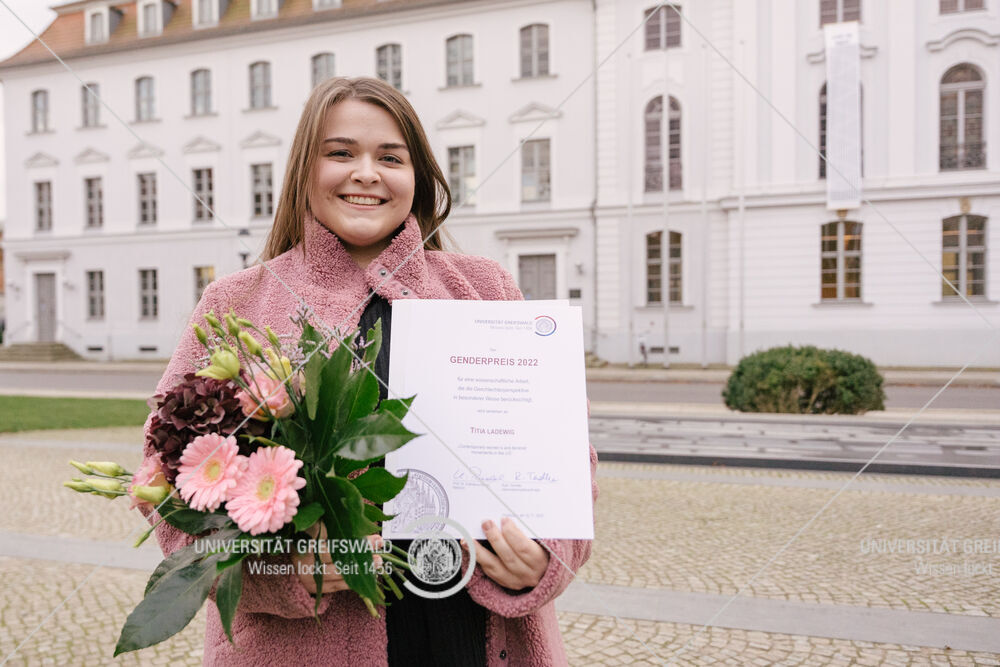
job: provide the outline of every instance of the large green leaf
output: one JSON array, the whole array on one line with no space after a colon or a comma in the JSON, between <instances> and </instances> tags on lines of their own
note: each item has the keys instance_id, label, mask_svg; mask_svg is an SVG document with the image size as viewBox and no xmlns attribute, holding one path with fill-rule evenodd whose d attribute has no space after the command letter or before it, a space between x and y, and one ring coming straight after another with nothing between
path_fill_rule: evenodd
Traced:
<instances>
[{"instance_id":1,"label":"large green leaf","mask_svg":"<svg viewBox=\"0 0 1000 667\"><path fill-rule=\"evenodd\" d=\"M367 369L363 368L351 374L344 386L338 402L334 407L334 414L329 427L331 432L336 432L342 429L349 422L373 413L378 404L379 396L379 385L375 375Z\"/></svg>"},{"instance_id":2,"label":"large green leaf","mask_svg":"<svg viewBox=\"0 0 1000 667\"><path fill-rule=\"evenodd\" d=\"M227 514L219 512L203 512L186 508L167 512L163 515L164 521L170 525L186 533L193 535L198 535L209 531L213 531L232 524Z\"/></svg>"},{"instance_id":3,"label":"large green leaf","mask_svg":"<svg viewBox=\"0 0 1000 667\"><path fill-rule=\"evenodd\" d=\"M225 570L220 577L216 592L216 604L218 608L223 628L230 642L233 642L232 631L232 623L242 593L243 579L242 575L243 569L240 564Z\"/></svg>"},{"instance_id":4,"label":"large green leaf","mask_svg":"<svg viewBox=\"0 0 1000 667\"><path fill-rule=\"evenodd\" d=\"M319 402L319 394L321 387L321 379L323 367L326 360L321 351L314 352L317 348L321 348L323 344L323 337L307 322L302 322L302 332L299 345L302 350L309 358L303 370L306 386L305 401L309 420L315 419Z\"/></svg>"},{"instance_id":5,"label":"large green leaf","mask_svg":"<svg viewBox=\"0 0 1000 667\"><path fill-rule=\"evenodd\" d=\"M383 467L375 467L368 470L351 481L360 493L362 497L375 503L383 503L395 497L402 489L406 483L408 475L401 477L394 476Z\"/></svg>"},{"instance_id":6,"label":"large green leaf","mask_svg":"<svg viewBox=\"0 0 1000 667\"><path fill-rule=\"evenodd\" d=\"M373 365L380 351L382 343L382 322L380 317L376 321L373 327L366 332L366 336L367 346L364 351L363 360L366 364Z\"/></svg>"},{"instance_id":7,"label":"large green leaf","mask_svg":"<svg viewBox=\"0 0 1000 667\"><path fill-rule=\"evenodd\" d=\"M333 450L338 456L358 460L367 460L380 458L386 454L399 448L417 436L404 427L395 415L381 411L354 421L347 425L340 434Z\"/></svg>"},{"instance_id":8,"label":"large green leaf","mask_svg":"<svg viewBox=\"0 0 1000 667\"><path fill-rule=\"evenodd\" d=\"M197 613L208 596L216 575L216 564L225 554L213 554L193 563L164 574L134 610L129 614L121 633L113 655L149 647L166 639L181 631Z\"/></svg>"},{"instance_id":9,"label":"large green leaf","mask_svg":"<svg viewBox=\"0 0 1000 667\"><path fill-rule=\"evenodd\" d=\"M400 421L404 418L416 396L412 396L404 399L389 399L383 400L379 406L379 412L385 412L395 415Z\"/></svg>"},{"instance_id":10,"label":"large green leaf","mask_svg":"<svg viewBox=\"0 0 1000 667\"><path fill-rule=\"evenodd\" d=\"M235 539L242 533L235 525L221 530L208 536L199 539L187 546L173 552L169 555L155 568L148 581L143 595L148 595L151 589L166 575L193 563L204 556L211 547L219 543Z\"/></svg>"},{"instance_id":11,"label":"large green leaf","mask_svg":"<svg viewBox=\"0 0 1000 667\"><path fill-rule=\"evenodd\" d=\"M376 534L380 528L365 516L361 494L347 479L316 476L319 501L323 505L324 511L323 519L329 539L365 539L367 535ZM370 567L372 560L372 552L347 550L330 555L334 561L342 563L343 568L342 577L350 588L361 595L374 601L381 599L374 572Z\"/></svg>"},{"instance_id":12,"label":"large green leaf","mask_svg":"<svg viewBox=\"0 0 1000 667\"><path fill-rule=\"evenodd\" d=\"M311 526L323 515L324 511L323 507L320 503L314 502L299 508L293 519L293 523L296 530L300 532L304 531Z\"/></svg>"},{"instance_id":13,"label":"large green leaf","mask_svg":"<svg viewBox=\"0 0 1000 667\"><path fill-rule=\"evenodd\" d=\"M392 520L396 515L390 515L383 512L379 506L366 503L364 506L364 512L366 517L373 522L382 522Z\"/></svg>"},{"instance_id":14,"label":"large green leaf","mask_svg":"<svg viewBox=\"0 0 1000 667\"><path fill-rule=\"evenodd\" d=\"M318 391L318 404L323 408L317 411L311 423L313 441L316 447L315 458L320 462L329 452L329 446L334 433L338 412L337 408L342 402L342 395L349 379L352 356L348 347L349 341L342 341L328 359L318 354L323 363L316 389L311 389L307 378L307 394L312 391Z\"/></svg>"}]
</instances>

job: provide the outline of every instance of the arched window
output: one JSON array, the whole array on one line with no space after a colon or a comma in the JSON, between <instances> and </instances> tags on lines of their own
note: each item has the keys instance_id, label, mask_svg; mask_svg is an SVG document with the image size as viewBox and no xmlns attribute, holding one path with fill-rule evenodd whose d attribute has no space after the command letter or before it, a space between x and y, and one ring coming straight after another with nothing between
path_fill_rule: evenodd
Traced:
<instances>
[{"instance_id":1,"label":"arched window","mask_svg":"<svg viewBox=\"0 0 1000 667\"><path fill-rule=\"evenodd\" d=\"M154 82L153 78L148 76L136 79L135 86L136 121L146 121L153 120L155 115L155 105Z\"/></svg>"},{"instance_id":2,"label":"arched window","mask_svg":"<svg viewBox=\"0 0 1000 667\"><path fill-rule=\"evenodd\" d=\"M820 0L820 26L830 23L836 23L861 20L861 13L860 0Z\"/></svg>"},{"instance_id":3,"label":"arched window","mask_svg":"<svg viewBox=\"0 0 1000 667\"><path fill-rule=\"evenodd\" d=\"M646 298L647 304L655 304L662 303L662 231L646 234ZM669 235L668 284L670 303L682 304L683 289L682 278L682 235L678 232L671 231Z\"/></svg>"},{"instance_id":4,"label":"arched window","mask_svg":"<svg viewBox=\"0 0 1000 667\"><path fill-rule=\"evenodd\" d=\"M325 52L312 56L311 61L312 86L314 87L326 80L335 76L335 59L333 53Z\"/></svg>"},{"instance_id":5,"label":"arched window","mask_svg":"<svg viewBox=\"0 0 1000 667\"><path fill-rule=\"evenodd\" d=\"M977 215L963 214L943 219L942 224L942 273L960 292L968 297L986 297L986 217ZM942 297L947 298L958 298L958 294L947 283L942 280Z\"/></svg>"},{"instance_id":6,"label":"arched window","mask_svg":"<svg viewBox=\"0 0 1000 667\"><path fill-rule=\"evenodd\" d=\"M473 84L473 37L467 33L450 37L446 41L446 86L464 86Z\"/></svg>"},{"instance_id":7,"label":"arched window","mask_svg":"<svg viewBox=\"0 0 1000 667\"><path fill-rule=\"evenodd\" d=\"M549 75L549 27L545 24L533 24L520 28L520 77L525 78Z\"/></svg>"},{"instance_id":8,"label":"arched window","mask_svg":"<svg viewBox=\"0 0 1000 667\"><path fill-rule=\"evenodd\" d=\"M272 106L271 97L271 68L269 62L260 61L250 65L249 70L250 104L250 109L258 109L267 108Z\"/></svg>"},{"instance_id":9,"label":"arched window","mask_svg":"<svg viewBox=\"0 0 1000 667\"><path fill-rule=\"evenodd\" d=\"M211 113L211 77L209 69L199 69L191 72L191 115L194 116L206 115Z\"/></svg>"},{"instance_id":10,"label":"arched window","mask_svg":"<svg viewBox=\"0 0 1000 667\"><path fill-rule=\"evenodd\" d=\"M939 170L951 170L973 168L984 168L986 164L986 153L984 125L984 110L985 82L979 70L972 65L963 63L950 68L941 79L940 92Z\"/></svg>"},{"instance_id":11,"label":"arched window","mask_svg":"<svg viewBox=\"0 0 1000 667\"><path fill-rule=\"evenodd\" d=\"M827 165L826 161L827 149L827 85L825 82L819 92L819 140L818 144L820 153L819 166L819 179L826 179ZM864 170L864 145L863 122L863 87L859 85L859 100L861 108L859 112L860 123L861 173L863 176Z\"/></svg>"},{"instance_id":12,"label":"arched window","mask_svg":"<svg viewBox=\"0 0 1000 667\"><path fill-rule=\"evenodd\" d=\"M663 190L662 131L662 96L657 96L647 104L644 115L645 169L645 192L659 192ZM682 189L681 139L681 110L676 98L670 96L670 105L668 145L669 165L669 190Z\"/></svg>"},{"instance_id":13,"label":"arched window","mask_svg":"<svg viewBox=\"0 0 1000 667\"><path fill-rule=\"evenodd\" d=\"M656 50L681 46L681 19L679 14L680 6L671 4L647 9L644 14L648 19L645 25L645 50Z\"/></svg>"},{"instance_id":14,"label":"arched window","mask_svg":"<svg viewBox=\"0 0 1000 667\"><path fill-rule=\"evenodd\" d=\"M401 59L401 46L398 44L386 44L376 48L376 74L380 78L396 88L401 90L402 84Z\"/></svg>"},{"instance_id":15,"label":"arched window","mask_svg":"<svg viewBox=\"0 0 1000 667\"><path fill-rule=\"evenodd\" d=\"M834 221L821 226L821 300L861 300L861 245L862 223L850 221Z\"/></svg>"},{"instance_id":16,"label":"arched window","mask_svg":"<svg viewBox=\"0 0 1000 667\"><path fill-rule=\"evenodd\" d=\"M49 128L49 99L47 90L37 90L31 93L31 118L32 132L46 132Z\"/></svg>"}]
</instances>

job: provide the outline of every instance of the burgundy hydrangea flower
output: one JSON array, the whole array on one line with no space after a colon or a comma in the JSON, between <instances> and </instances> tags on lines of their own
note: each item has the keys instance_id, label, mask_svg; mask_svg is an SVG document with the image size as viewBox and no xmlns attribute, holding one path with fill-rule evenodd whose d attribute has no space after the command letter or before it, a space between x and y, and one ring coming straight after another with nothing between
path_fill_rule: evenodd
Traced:
<instances>
[{"instance_id":1,"label":"burgundy hydrangea flower","mask_svg":"<svg viewBox=\"0 0 1000 667\"><path fill-rule=\"evenodd\" d=\"M236 394L239 388L235 383L196 376L191 372L175 387L163 394L159 394L150 399L149 404L154 411L146 441L162 455L164 475L171 484L175 484L183 449L197 436L210 434L231 435L245 418ZM263 437L269 430L269 424L250 419L238 432ZM239 441L240 454L247 455L258 447Z\"/></svg>"}]
</instances>

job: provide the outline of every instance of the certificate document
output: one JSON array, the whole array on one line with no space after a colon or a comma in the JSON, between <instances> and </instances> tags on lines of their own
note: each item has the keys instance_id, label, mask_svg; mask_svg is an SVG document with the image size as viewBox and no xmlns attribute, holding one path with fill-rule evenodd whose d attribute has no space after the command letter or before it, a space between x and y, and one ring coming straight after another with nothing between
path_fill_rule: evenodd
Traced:
<instances>
[{"instance_id":1,"label":"certificate document","mask_svg":"<svg viewBox=\"0 0 1000 667\"><path fill-rule=\"evenodd\" d=\"M444 516L461 524L474 539L484 539L481 522L511 516L528 537L559 539L594 539L581 308L557 301L490 301L396 300L392 305L389 384L392 395L402 398L417 395L403 424L421 436L386 456L385 467L395 474L409 473L407 485L383 510L398 517L383 525L383 536L402 539L418 537L427 529L406 532L406 527L423 516Z\"/></svg>"}]
</instances>

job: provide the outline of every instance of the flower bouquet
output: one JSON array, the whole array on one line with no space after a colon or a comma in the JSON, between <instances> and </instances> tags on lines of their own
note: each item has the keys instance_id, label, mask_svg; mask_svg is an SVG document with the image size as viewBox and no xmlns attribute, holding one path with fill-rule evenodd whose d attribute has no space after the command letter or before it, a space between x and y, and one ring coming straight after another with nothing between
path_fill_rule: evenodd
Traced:
<instances>
[{"instance_id":1,"label":"flower bouquet","mask_svg":"<svg viewBox=\"0 0 1000 667\"><path fill-rule=\"evenodd\" d=\"M207 314L208 331L194 324L195 335L208 352L205 367L188 375L174 388L149 400L153 411L146 442L155 451L133 475L114 462L70 463L88 477L64 483L76 491L109 497L130 496L134 506L159 519L135 542L138 547L162 521L196 538L191 544L168 555L152 573L141 602L126 619L114 655L151 646L179 632L193 618L213 589L224 630L232 642L232 623L243 589L243 560L262 554L286 554L321 531L337 548L330 553L345 583L361 597L372 614L377 615L376 605L387 605L385 588L402 597L394 576L404 582L405 552L384 542L377 548L367 537L379 533L379 523L392 518L377 506L395 497L407 482L380 467L365 468L417 436L400 424L414 398L379 400L378 382L370 369L381 346L381 322L367 332L357 361L345 339L331 354L304 312L293 318L301 333L296 344L284 347L269 327L264 330L230 312L221 321L212 313ZM322 594L323 568L318 549L314 549L317 614ZM374 567L373 550L378 549L382 564Z\"/></svg>"}]
</instances>

